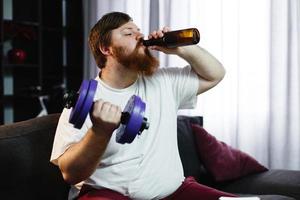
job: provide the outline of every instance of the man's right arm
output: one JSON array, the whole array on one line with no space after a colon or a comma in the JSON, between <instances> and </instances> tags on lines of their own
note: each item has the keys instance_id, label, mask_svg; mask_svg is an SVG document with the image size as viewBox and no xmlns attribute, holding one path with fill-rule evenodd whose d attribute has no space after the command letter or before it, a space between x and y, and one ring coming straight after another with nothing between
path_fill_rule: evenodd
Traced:
<instances>
[{"instance_id":1,"label":"man's right arm","mask_svg":"<svg viewBox=\"0 0 300 200\"><path fill-rule=\"evenodd\" d=\"M105 150L113 132L120 124L121 113L121 109L117 106L115 106L107 102L103 102L102 100L99 100L94 103L93 110L91 114L91 118L93 125L87 132L83 138L79 142L72 145L57 159L57 163L60 169L62 174L65 181L73 185L82 181L88 178L95 170L99 164L102 156Z\"/></svg>"}]
</instances>

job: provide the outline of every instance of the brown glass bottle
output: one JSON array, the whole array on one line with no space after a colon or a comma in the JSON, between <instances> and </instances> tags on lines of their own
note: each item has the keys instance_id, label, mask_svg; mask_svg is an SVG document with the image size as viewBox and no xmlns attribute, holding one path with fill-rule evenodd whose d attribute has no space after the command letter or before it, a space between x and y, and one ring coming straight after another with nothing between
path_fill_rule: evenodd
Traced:
<instances>
[{"instance_id":1,"label":"brown glass bottle","mask_svg":"<svg viewBox=\"0 0 300 200\"><path fill-rule=\"evenodd\" d=\"M145 40L143 40L143 45L146 46L151 46L155 45L160 46L172 48L175 47L189 45L197 44L200 40L200 35L199 31L195 28L190 28L188 29L187 29L172 31L164 33L164 36L161 38Z\"/></svg>"}]
</instances>

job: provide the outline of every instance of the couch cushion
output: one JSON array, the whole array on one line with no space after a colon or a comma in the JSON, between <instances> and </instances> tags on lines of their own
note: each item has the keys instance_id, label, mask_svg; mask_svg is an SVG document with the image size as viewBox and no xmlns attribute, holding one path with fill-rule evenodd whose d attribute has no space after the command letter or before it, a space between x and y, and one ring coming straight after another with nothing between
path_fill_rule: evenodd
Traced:
<instances>
[{"instance_id":1,"label":"couch cushion","mask_svg":"<svg viewBox=\"0 0 300 200\"><path fill-rule=\"evenodd\" d=\"M198 152L207 170L211 172L213 176L216 181L224 181L233 180L244 176L248 174L266 171L267 169L259 163L253 158L247 154L237 149L235 149L228 145L223 142L219 141L213 136L208 133L205 129L200 126L196 124L191 124L192 128L194 132L196 140Z\"/></svg>"},{"instance_id":2,"label":"couch cushion","mask_svg":"<svg viewBox=\"0 0 300 200\"><path fill-rule=\"evenodd\" d=\"M225 191L234 193L253 194L260 194L258 195L267 194L274 194L293 197L298 200L300 199L300 170L288 170L270 169L270 170L257 174L249 175L237 180L231 181L226 183L222 183L218 184L217 188Z\"/></svg>"},{"instance_id":3,"label":"couch cushion","mask_svg":"<svg viewBox=\"0 0 300 200\"><path fill-rule=\"evenodd\" d=\"M64 182L58 167L49 162L56 126L60 114L53 114L47 116L7 125L0 126L0 158L1 162L0 169L0 176L2 180L0 183L0 193L1 199L65 199L67 198L69 186Z\"/></svg>"}]
</instances>

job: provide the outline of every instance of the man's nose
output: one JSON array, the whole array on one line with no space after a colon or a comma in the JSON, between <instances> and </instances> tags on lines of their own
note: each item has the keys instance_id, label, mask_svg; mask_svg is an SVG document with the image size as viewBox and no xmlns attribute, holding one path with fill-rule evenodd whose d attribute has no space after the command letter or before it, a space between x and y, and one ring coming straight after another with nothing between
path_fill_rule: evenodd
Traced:
<instances>
[{"instance_id":1,"label":"man's nose","mask_svg":"<svg viewBox=\"0 0 300 200\"><path fill-rule=\"evenodd\" d=\"M140 40L144 38L144 34L143 34L139 32L137 32L136 35L136 40Z\"/></svg>"}]
</instances>

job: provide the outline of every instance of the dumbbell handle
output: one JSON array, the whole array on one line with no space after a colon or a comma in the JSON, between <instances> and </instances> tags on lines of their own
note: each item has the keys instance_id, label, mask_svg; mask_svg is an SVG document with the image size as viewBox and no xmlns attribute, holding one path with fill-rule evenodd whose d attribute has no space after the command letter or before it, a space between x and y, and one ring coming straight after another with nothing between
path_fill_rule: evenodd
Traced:
<instances>
[{"instance_id":1,"label":"dumbbell handle","mask_svg":"<svg viewBox=\"0 0 300 200\"><path fill-rule=\"evenodd\" d=\"M129 119L130 119L130 113L126 112L122 112L121 115L121 123L123 124L127 124ZM139 135L142 131L146 129L146 130L149 129L149 123L147 122L147 118L143 117L143 121L141 127L139 131Z\"/></svg>"}]
</instances>

